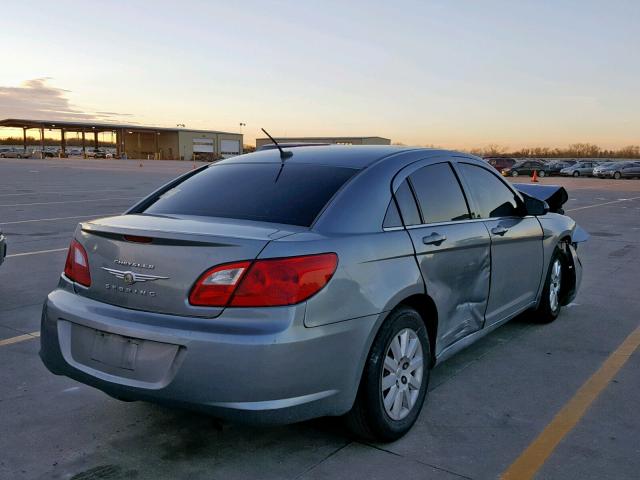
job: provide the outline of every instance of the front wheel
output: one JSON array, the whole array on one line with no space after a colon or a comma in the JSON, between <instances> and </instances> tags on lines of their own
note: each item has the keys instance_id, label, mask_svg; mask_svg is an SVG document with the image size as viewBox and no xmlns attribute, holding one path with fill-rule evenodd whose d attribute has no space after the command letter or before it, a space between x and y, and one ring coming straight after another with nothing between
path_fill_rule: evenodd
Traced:
<instances>
[{"instance_id":1,"label":"front wheel","mask_svg":"<svg viewBox=\"0 0 640 480\"><path fill-rule=\"evenodd\" d=\"M544 170L540 170L538 174L538 175L540 178L544 178L546 174Z\"/></svg>"},{"instance_id":2,"label":"front wheel","mask_svg":"<svg viewBox=\"0 0 640 480\"><path fill-rule=\"evenodd\" d=\"M417 311L408 307L400 307L392 312L382 326L375 339L368 356L354 406L345 416L346 424L357 436L370 440L387 442L396 440L408 432L416 420L422 408L426 394L430 373L430 348L425 325Z\"/></svg>"},{"instance_id":3,"label":"front wheel","mask_svg":"<svg viewBox=\"0 0 640 480\"><path fill-rule=\"evenodd\" d=\"M551 260L541 298L539 305L533 312L533 318L540 323L550 323L556 319L560 312L561 308L564 268L564 259L563 254L559 248L556 248Z\"/></svg>"},{"instance_id":4,"label":"front wheel","mask_svg":"<svg viewBox=\"0 0 640 480\"><path fill-rule=\"evenodd\" d=\"M574 177L578 177L580 176L580 172L578 171L574 171L573 174Z\"/></svg>"},{"instance_id":5,"label":"front wheel","mask_svg":"<svg viewBox=\"0 0 640 480\"><path fill-rule=\"evenodd\" d=\"M517 177L519 175L518 171L514 170L511 171L511 176L513 177Z\"/></svg>"},{"instance_id":6,"label":"front wheel","mask_svg":"<svg viewBox=\"0 0 640 480\"><path fill-rule=\"evenodd\" d=\"M617 180L621 178L621 173L619 172L615 172L613 176L615 180L616 179Z\"/></svg>"}]
</instances>

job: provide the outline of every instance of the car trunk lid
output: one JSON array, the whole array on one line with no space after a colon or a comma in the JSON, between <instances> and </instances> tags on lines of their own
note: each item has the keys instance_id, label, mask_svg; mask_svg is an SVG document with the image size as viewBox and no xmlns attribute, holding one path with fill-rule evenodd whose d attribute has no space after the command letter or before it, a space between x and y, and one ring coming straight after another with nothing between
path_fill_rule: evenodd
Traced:
<instances>
[{"instance_id":1,"label":"car trunk lid","mask_svg":"<svg viewBox=\"0 0 640 480\"><path fill-rule=\"evenodd\" d=\"M215 265L256 258L268 242L298 232L300 228L258 222L190 216L167 216L130 214L96 220L82 224L77 238L84 247L88 255L92 286L85 288L76 284L76 293L102 302L127 308L167 314L206 317L215 317L221 313L222 308L196 307L189 304L188 299L189 292L194 283L203 272Z\"/></svg>"}]
</instances>

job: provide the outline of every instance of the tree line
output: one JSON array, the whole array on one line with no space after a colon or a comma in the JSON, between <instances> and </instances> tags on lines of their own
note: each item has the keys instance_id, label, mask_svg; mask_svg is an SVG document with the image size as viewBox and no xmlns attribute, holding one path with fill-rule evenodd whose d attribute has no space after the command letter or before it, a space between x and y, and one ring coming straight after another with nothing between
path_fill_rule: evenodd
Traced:
<instances>
[{"instance_id":1,"label":"tree line","mask_svg":"<svg viewBox=\"0 0 640 480\"><path fill-rule=\"evenodd\" d=\"M623 147L619 149L604 149L595 144L587 143L574 143L565 148L538 147L530 148L522 148L518 150L509 150L507 147L495 144L491 144L483 148L475 148L467 151L475 155L486 157L496 156L511 157L554 158L624 158L629 159L634 158L640 158L640 145L631 145Z\"/></svg>"}]
</instances>

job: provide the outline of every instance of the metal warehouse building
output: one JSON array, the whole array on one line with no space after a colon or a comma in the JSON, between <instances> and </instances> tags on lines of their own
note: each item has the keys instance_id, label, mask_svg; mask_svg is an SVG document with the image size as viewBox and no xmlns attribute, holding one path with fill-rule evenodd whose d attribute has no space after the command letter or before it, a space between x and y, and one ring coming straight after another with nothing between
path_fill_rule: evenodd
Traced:
<instances>
[{"instance_id":1,"label":"metal warehouse building","mask_svg":"<svg viewBox=\"0 0 640 480\"><path fill-rule=\"evenodd\" d=\"M391 140L386 138L375 136L369 136L365 137L274 137L275 140L280 143L323 143L349 145L390 145ZM270 144L273 142L268 138L256 138L256 149L266 144Z\"/></svg>"},{"instance_id":2,"label":"metal warehouse building","mask_svg":"<svg viewBox=\"0 0 640 480\"><path fill-rule=\"evenodd\" d=\"M26 151L28 131L33 129L38 130L42 151L45 147L45 131L54 131L60 134L60 150L65 153L67 140L72 134L81 139L83 152L86 152L87 147L98 148L98 134L103 133L110 133L115 140L116 156L125 155L130 158L148 158L178 160L189 160L196 158L207 160L241 154L243 150L243 134L210 130L195 130L183 128L169 128L134 125L105 124L85 122L54 121L19 119L0 120L0 127L22 128L24 147Z\"/></svg>"}]
</instances>

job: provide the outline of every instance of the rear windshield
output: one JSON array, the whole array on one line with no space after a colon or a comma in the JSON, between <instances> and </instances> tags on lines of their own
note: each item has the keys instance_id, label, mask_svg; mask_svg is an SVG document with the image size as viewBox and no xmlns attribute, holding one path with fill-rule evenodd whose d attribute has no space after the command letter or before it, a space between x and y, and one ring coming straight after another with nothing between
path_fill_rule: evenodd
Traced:
<instances>
[{"instance_id":1,"label":"rear windshield","mask_svg":"<svg viewBox=\"0 0 640 480\"><path fill-rule=\"evenodd\" d=\"M224 164L212 166L189 178L161 196L143 212L151 214L173 214L231 218L304 226L310 226L317 215L341 186L358 171L354 169L341 167L303 164L259 164Z\"/></svg>"}]
</instances>

